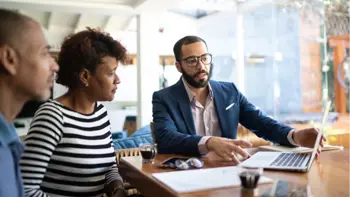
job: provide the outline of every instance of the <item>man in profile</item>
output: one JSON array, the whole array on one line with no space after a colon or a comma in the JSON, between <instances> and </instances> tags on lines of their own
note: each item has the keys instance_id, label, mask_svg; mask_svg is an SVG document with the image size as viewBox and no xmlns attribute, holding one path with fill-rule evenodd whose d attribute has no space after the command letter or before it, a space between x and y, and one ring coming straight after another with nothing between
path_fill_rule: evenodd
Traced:
<instances>
[{"instance_id":1,"label":"man in profile","mask_svg":"<svg viewBox=\"0 0 350 197\"><path fill-rule=\"evenodd\" d=\"M19 161L24 147L18 136L12 123L26 102L30 100L45 100L49 98L54 79L54 72L58 72L58 66L50 56L48 44L40 26L37 22L30 18L8 10L0 9L0 105L0 197L23 197L24 195L22 183L22 179L19 167Z\"/></svg>"}]
</instances>

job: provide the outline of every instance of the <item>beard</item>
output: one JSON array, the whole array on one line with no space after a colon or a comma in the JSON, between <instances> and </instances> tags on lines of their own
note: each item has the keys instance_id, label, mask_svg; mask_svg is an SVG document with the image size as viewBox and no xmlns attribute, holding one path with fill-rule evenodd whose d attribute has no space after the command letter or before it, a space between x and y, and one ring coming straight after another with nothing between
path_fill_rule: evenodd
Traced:
<instances>
[{"instance_id":1,"label":"beard","mask_svg":"<svg viewBox=\"0 0 350 197\"><path fill-rule=\"evenodd\" d=\"M183 68L182 70L182 75L185 80L187 83L195 88L203 88L207 86L212 74L212 70L211 67L209 73L205 70L204 69L200 71L194 75L192 76L185 72ZM203 73L207 74L208 78L206 79L202 79L198 81L195 80L195 78L201 74Z\"/></svg>"}]
</instances>

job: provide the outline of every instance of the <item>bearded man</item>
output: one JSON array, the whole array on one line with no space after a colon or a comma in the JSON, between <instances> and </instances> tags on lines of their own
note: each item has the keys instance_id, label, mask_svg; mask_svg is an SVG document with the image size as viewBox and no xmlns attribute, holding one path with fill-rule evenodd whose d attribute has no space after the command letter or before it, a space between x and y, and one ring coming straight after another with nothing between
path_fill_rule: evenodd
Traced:
<instances>
[{"instance_id":1,"label":"bearded man","mask_svg":"<svg viewBox=\"0 0 350 197\"><path fill-rule=\"evenodd\" d=\"M154 92L152 101L153 107L153 117L155 137L158 147L159 152L165 154L180 154L201 155L213 152L224 160L232 161L239 163L239 157L246 159L251 155L243 148L251 146L251 143L243 140L237 140L237 134L238 122L259 136L270 141L283 145L313 147L319 130L314 128L310 128L299 130L280 123L269 117L248 101L232 82L221 82L210 80L212 61L212 56L208 51L207 43L202 38L195 36L187 36L176 42L173 49L176 62L176 68L182 75L179 81L175 84L167 88ZM324 138L320 142L322 147Z\"/></svg>"}]
</instances>

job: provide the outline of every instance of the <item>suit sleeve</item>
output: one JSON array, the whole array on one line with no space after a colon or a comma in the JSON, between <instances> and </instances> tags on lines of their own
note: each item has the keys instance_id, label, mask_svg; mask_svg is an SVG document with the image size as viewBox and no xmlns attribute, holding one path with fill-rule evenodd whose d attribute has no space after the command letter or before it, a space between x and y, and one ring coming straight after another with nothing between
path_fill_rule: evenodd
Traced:
<instances>
[{"instance_id":1,"label":"suit sleeve","mask_svg":"<svg viewBox=\"0 0 350 197\"><path fill-rule=\"evenodd\" d=\"M159 153L166 154L180 154L199 155L198 144L202 137L202 136L191 135L182 133L179 132L173 120L170 116L165 105L158 92L154 92L152 101L153 107L153 118L155 134L156 141L158 144L158 149Z\"/></svg>"},{"instance_id":2,"label":"suit sleeve","mask_svg":"<svg viewBox=\"0 0 350 197\"><path fill-rule=\"evenodd\" d=\"M255 106L248 101L244 95L240 93L234 85L233 85L238 93L238 97L240 105L240 109L239 122L245 127L256 134L258 136L265 139L282 145L293 146L288 140L287 135L293 128L286 125L280 123L273 119L269 117Z\"/></svg>"}]
</instances>

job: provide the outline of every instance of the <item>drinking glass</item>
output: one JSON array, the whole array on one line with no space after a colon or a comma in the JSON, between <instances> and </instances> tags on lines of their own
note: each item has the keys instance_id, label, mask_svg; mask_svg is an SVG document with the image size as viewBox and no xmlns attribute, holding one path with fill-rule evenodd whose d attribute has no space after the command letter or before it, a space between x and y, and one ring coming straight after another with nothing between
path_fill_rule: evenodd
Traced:
<instances>
[{"instance_id":1,"label":"drinking glass","mask_svg":"<svg viewBox=\"0 0 350 197\"><path fill-rule=\"evenodd\" d=\"M263 173L263 168L257 167L242 167L242 171L239 174L239 175L241 182L243 188L250 189L255 189L257 186L259 180Z\"/></svg>"},{"instance_id":2,"label":"drinking glass","mask_svg":"<svg viewBox=\"0 0 350 197\"><path fill-rule=\"evenodd\" d=\"M157 153L157 145L155 144L145 143L143 143L139 145L139 148L141 153L142 159L142 163L146 164L147 163L153 163L155 157Z\"/></svg>"}]
</instances>

